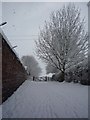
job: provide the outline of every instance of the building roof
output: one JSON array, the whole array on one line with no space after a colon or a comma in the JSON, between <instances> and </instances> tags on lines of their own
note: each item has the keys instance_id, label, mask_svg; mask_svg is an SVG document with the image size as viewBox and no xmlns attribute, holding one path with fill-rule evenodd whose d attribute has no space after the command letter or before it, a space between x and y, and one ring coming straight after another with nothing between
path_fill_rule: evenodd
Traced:
<instances>
[{"instance_id":1,"label":"building roof","mask_svg":"<svg viewBox=\"0 0 90 120\"><path fill-rule=\"evenodd\" d=\"M15 49L12 49L13 47L6 36L1 28L0 27L0 32L5 40L8 44L12 50L16 55L18 57L19 59L19 57L16 52Z\"/></svg>"},{"instance_id":2,"label":"building roof","mask_svg":"<svg viewBox=\"0 0 90 120\"><path fill-rule=\"evenodd\" d=\"M15 55L16 57L22 65L24 68L24 66L19 58L19 57L16 52L15 49L12 49L13 47L6 36L1 28L0 27L0 32L6 42L9 46L12 51Z\"/></svg>"}]
</instances>

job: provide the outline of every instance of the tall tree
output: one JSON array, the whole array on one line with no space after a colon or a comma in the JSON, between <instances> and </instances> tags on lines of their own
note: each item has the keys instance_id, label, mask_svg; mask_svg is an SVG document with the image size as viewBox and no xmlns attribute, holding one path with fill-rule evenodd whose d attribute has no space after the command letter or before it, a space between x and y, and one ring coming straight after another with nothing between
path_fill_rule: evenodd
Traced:
<instances>
[{"instance_id":1,"label":"tall tree","mask_svg":"<svg viewBox=\"0 0 90 120\"><path fill-rule=\"evenodd\" d=\"M57 68L53 66L49 63L48 63L46 67L46 72L47 74L52 73L56 73L60 71L57 69Z\"/></svg>"},{"instance_id":2,"label":"tall tree","mask_svg":"<svg viewBox=\"0 0 90 120\"><path fill-rule=\"evenodd\" d=\"M24 66L27 67L27 72L28 72L30 76L37 76L38 77L39 76L41 72L41 68L40 68L38 63L34 57L32 56L23 56L21 59Z\"/></svg>"},{"instance_id":3,"label":"tall tree","mask_svg":"<svg viewBox=\"0 0 90 120\"><path fill-rule=\"evenodd\" d=\"M61 71L62 75L62 79L64 80L65 70L71 67L72 66L77 64L84 60L87 56L88 42L88 36L84 29L84 19L81 20L80 13L79 9L76 8L74 4L69 4L68 6L64 6L62 9L55 11L57 12L52 12L51 17L50 15L50 20L49 22L45 22L45 25L43 29L41 31L40 29L40 34L38 40L37 42L36 40L37 51L36 51L38 56L47 63L49 63L54 67Z\"/></svg>"}]
</instances>

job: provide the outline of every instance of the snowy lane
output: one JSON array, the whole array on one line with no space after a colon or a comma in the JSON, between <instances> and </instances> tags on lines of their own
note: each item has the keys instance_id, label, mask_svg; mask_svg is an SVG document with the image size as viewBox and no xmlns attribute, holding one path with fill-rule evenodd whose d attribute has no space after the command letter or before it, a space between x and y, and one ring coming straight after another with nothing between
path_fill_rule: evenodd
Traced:
<instances>
[{"instance_id":1,"label":"snowy lane","mask_svg":"<svg viewBox=\"0 0 90 120\"><path fill-rule=\"evenodd\" d=\"M68 83L50 82L31 82L27 80L27 81L24 82L22 86L20 86L18 90L3 104L3 118L88 118L88 87L86 86L81 85L72 83Z\"/></svg>"}]
</instances>

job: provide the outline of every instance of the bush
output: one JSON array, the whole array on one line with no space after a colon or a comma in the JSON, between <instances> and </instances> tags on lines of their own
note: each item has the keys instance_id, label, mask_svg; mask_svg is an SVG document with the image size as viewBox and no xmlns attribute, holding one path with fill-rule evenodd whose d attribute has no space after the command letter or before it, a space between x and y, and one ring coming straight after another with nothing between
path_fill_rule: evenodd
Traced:
<instances>
[{"instance_id":1,"label":"bush","mask_svg":"<svg viewBox=\"0 0 90 120\"><path fill-rule=\"evenodd\" d=\"M64 80L64 74L60 72L58 72L58 73L53 75L51 79L53 80L51 81L56 81L63 82Z\"/></svg>"},{"instance_id":2,"label":"bush","mask_svg":"<svg viewBox=\"0 0 90 120\"><path fill-rule=\"evenodd\" d=\"M84 85L90 85L90 82L88 78L88 63L84 63L86 64L81 64L77 66L72 68L73 69L68 69L70 70L66 71L65 76L65 81L69 82L73 81L74 83L78 83L78 82Z\"/></svg>"},{"instance_id":3,"label":"bush","mask_svg":"<svg viewBox=\"0 0 90 120\"><path fill-rule=\"evenodd\" d=\"M80 64L77 66L71 68L73 69L67 69L69 70L65 71L65 76L60 72L58 72L58 73L53 75L52 78L53 81L56 81L63 82L63 77L65 77L65 80L67 82L72 82L73 81L75 83L81 83L83 85L90 85L90 80L88 78L88 63L87 62L85 63Z\"/></svg>"},{"instance_id":4,"label":"bush","mask_svg":"<svg viewBox=\"0 0 90 120\"><path fill-rule=\"evenodd\" d=\"M65 73L65 81L68 82L72 82L72 77L73 73L72 72L69 72Z\"/></svg>"},{"instance_id":5,"label":"bush","mask_svg":"<svg viewBox=\"0 0 90 120\"><path fill-rule=\"evenodd\" d=\"M86 85L90 85L90 82L88 78L88 69L84 69L82 72L82 77L80 81L81 84Z\"/></svg>"}]
</instances>

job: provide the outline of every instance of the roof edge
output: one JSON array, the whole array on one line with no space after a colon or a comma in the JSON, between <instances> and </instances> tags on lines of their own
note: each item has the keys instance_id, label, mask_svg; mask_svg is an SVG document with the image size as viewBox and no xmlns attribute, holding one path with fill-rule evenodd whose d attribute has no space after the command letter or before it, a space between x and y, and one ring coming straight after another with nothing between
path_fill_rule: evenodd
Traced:
<instances>
[{"instance_id":1,"label":"roof edge","mask_svg":"<svg viewBox=\"0 0 90 120\"><path fill-rule=\"evenodd\" d=\"M13 48L7 37L1 28L0 27L0 32L2 36L6 42L9 46L13 53L15 54L16 58L18 58L19 62L21 63L24 68L25 69L24 65L22 63L17 53L14 49L11 48Z\"/></svg>"}]
</instances>

